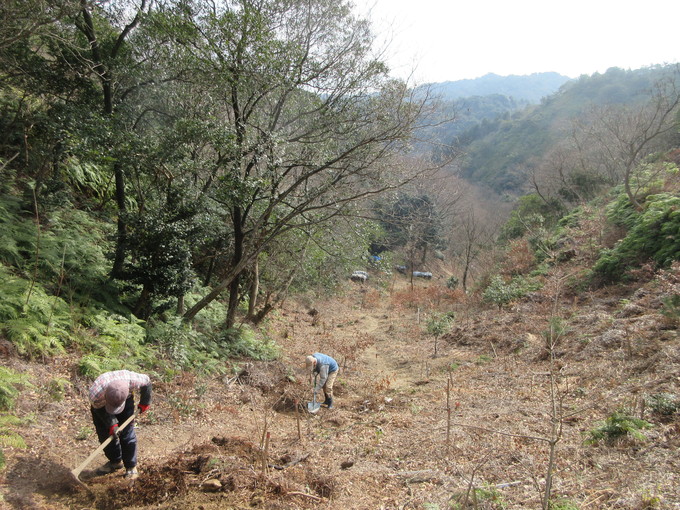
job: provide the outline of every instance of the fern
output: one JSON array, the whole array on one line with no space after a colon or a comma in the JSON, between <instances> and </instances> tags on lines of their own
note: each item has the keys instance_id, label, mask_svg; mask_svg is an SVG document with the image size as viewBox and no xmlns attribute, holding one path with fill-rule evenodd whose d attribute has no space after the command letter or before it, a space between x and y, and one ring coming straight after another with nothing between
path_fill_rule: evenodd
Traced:
<instances>
[{"instance_id":1,"label":"fern","mask_svg":"<svg viewBox=\"0 0 680 510\"><path fill-rule=\"evenodd\" d=\"M26 263L29 259L29 253L32 253L36 237L35 225L30 221L21 217L21 202L19 198L13 195L4 194L0 196L0 261L15 267L23 268Z\"/></svg>"},{"instance_id":2,"label":"fern","mask_svg":"<svg viewBox=\"0 0 680 510\"><path fill-rule=\"evenodd\" d=\"M0 447L26 448L27 446L25 441L21 435L9 428L23 425L22 419L10 414L0 414ZM5 457L2 448L0 448L0 470L4 469L5 465Z\"/></svg>"},{"instance_id":3,"label":"fern","mask_svg":"<svg viewBox=\"0 0 680 510\"><path fill-rule=\"evenodd\" d=\"M224 334L223 346L219 350L225 350L224 354L219 355L225 358L230 357L243 356L252 358L257 360L268 361L278 358L280 354L280 350L276 343L269 339L258 339L252 329L245 326L237 329L233 328L226 330Z\"/></svg>"},{"instance_id":4,"label":"fern","mask_svg":"<svg viewBox=\"0 0 680 510\"><path fill-rule=\"evenodd\" d=\"M28 376L24 374L20 374L8 368L0 367L0 410L10 410L14 407L15 401L20 392L20 388L33 386L28 381ZM0 419L0 425L4 424Z\"/></svg>"},{"instance_id":5,"label":"fern","mask_svg":"<svg viewBox=\"0 0 680 510\"><path fill-rule=\"evenodd\" d=\"M610 250L605 250L594 266L594 272L607 280L617 281L626 270L650 259L656 262L658 267L667 267L675 260L680 259L680 197L670 193L661 193L646 197L646 205L642 213L618 218L623 215L619 212L616 217L618 221L630 227L629 233Z\"/></svg>"},{"instance_id":6,"label":"fern","mask_svg":"<svg viewBox=\"0 0 680 510\"><path fill-rule=\"evenodd\" d=\"M47 394L53 401L58 402L64 401L63 400L67 390L71 385L70 381L66 379L57 377L49 381L45 389Z\"/></svg>"},{"instance_id":7,"label":"fern","mask_svg":"<svg viewBox=\"0 0 680 510\"><path fill-rule=\"evenodd\" d=\"M11 320L6 323L6 334L9 339L15 346L19 354L26 356L32 359L43 356L51 357L65 352L64 343L64 339L68 338L68 332L51 324L43 324L35 322L33 318L20 318Z\"/></svg>"},{"instance_id":8,"label":"fern","mask_svg":"<svg viewBox=\"0 0 680 510\"><path fill-rule=\"evenodd\" d=\"M26 443L23 437L17 433L11 430L7 429L0 429L0 446L6 447L19 448L23 449L27 447Z\"/></svg>"},{"instance_id":9,"label":"fern","mask_svg":"<svg viewBox=\"0 0 680 510\"><path fill-rule=\"evenodd\" d=\"M98 356L91 354L82 357L78 364L78 373L83 376L92 379L94 379L101 374L108 371L123 369L122 363L117 360Z\"/></svg>"},{"instance_id":10,"label":"fern","mask_svg":"<svg viewBox=\"0 0 680 510\"><path fill-rule=\"evenodd\" d=\"M73 156L64 166L66 175L71 185L85 195L101 200L104 200L111 192L111 178L108 170L93 163L80 161Z\"/></svg>"},{"instance_id":11,"label":"fern","mask_svg":"<svg viewBox=\"0 0 680 510\"><path fill-rule=\"evenodd\" d=\"M589 432L589 437L586 441L587 444L595 444L601 441L611 444L617 440L628 437L638 441L642 441L646 440L646 436L640 431L644 429L651 428L652 424L644 420L630 416L622 411L616 411L595 429Z\"/></svg>"},{"instance_id":12,"label":"fern","mask_svg":"<svg viewBox=\"0 0 680 510\"><path fill-rule=\"evenodd\" d=\"M106 224L95 221L83 211L69 209L56 211L50 216L49 230L45 233L42 243L43 258L48 258L46 254L49 250L49 263L52 269L52 278L58 277L62 266L65 274L71 285L81 292L106 279L109 267L105 254L109 249L111 234L110 230L103 230Z\"/></svg>"},{"instance_id":13,"label":"fern","mask_svg":"<svg viewBox=\"0 0 680 510\"><path fill-rule=\"evenodd\" d=\"M10 340L16 340L23 345L31 341L31 338L40 339L43 335L52 337L49 343L59 342L68 340L71 323L70 308L63 299L53 296L48 296L40 285L32 285L27 281L10 274L6 267L0 266L0 291L4 297L0 304L0 317L9 333ZM35 349L25 348L27 352ZM61 350L59 346L55 346L56 350Z\"/></svg>"}]
</instances>

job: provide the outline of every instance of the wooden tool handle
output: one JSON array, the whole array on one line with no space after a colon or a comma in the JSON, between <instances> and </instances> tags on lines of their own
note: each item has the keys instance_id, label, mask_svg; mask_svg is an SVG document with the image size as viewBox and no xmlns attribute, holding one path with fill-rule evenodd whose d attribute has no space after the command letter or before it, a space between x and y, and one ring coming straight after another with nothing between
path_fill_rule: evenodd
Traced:
<instances>
[{"instance_id":1,"label":"wooden tool handle","mask_svg":"<svg viewBox=\"0 0 680 510\"><path fill-rule=\"evenodd\" d=\"M114 436L110 435L105 441L104 440L96 450L92 452L88 458L80 465L76 468L72 470L72 474L77 478L82 471L86 466L90 464L95 457L102 452L107 445L112 441ZM118 431L122 431L126 427L138 416L134 414L119 426Z\"/></svg>"}]
</instances>

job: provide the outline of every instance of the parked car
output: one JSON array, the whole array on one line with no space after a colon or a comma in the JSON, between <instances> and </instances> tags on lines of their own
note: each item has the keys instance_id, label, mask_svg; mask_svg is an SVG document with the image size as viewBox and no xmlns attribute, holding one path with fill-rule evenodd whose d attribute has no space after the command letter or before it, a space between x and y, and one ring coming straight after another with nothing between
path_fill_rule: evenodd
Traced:
<instances>
[{"instance_id":1,"label":"parked car","mask_svg":"<svg viewBox=\"0 0 680 510\"><path fill-rule=\"evenodd\" d=\"M368 273L364 271L354 271L350 277L351 280L363 283L368 279Z\"/></svg>"},{"instance_id":2,"label":"parked car","mask_svg":"<svg viewBox=\"0 0 680 510\"><path fill-rule=\"evenodd\" d=\"M407 270L407 266L405 265L398 265L396 266L395 267L396 271L397 271L402 274L406 274Z\"/></svg>"},{"instance_id":3,"label":"parked car","mask_svg":"<svg viewBox=\"0 0 680 510\"><path fill-rule=\"evenodd\" d=\"M432 278L432 273L430 272L413 271L413 277L419 278L430 279Z\"/></svg>"}]
</instances>

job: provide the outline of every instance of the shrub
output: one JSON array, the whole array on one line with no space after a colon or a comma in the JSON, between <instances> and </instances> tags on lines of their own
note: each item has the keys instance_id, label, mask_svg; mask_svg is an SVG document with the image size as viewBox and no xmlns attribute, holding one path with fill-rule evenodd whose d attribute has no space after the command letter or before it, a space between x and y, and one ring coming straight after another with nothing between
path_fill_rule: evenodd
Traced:
<instances>
[{"instance_id":1,"label":"shrub","mask_svg":"<svg viewBox=\"0 0 680 510\"><path fill-rule=\"evenodd\" d=\"M680 294L673 294L662 299L662 303L661 314L663 315L670 326L677 326L680 322Z\"/></svg>"},{"instance_id":2,"label":"shrub","mask_svg":"<svg viewBox=\"0 0 680 510\"><path fill-rule=\"evenodd\" d=\"M441 314L435 314L428 319L426 328L428 333L434 336L440 336L444 334L449 330L451 323L454 319L455 315L453 312L448 312Z\"/></svg>"},{"instance_id":3,"label":"shrub","mask_svg":"<svg viewBox=\"0 0 680 510\"><path fill-rule=\"evenodd\" d=\"M266 338L262 339L258 339L252 329L244 326L238 328L232 328L224 332L223 340L224 346L227 350L229 355L235 357L242 356L264 361L275 360L280 354L279 347L272 341Z\"/></svg>"},{"instance_id":4,"label":"shrub","mask_svg":"<svg viewBox=\"0 0 680 510\"><path fill-rule=\"evenodd\" d=\"M207 333L202 333L182 323L180 317L172 321L157 323L148 328L148 341L154 344L162 354L174 364L179 370L190 370L202 373L219 373L225 370L222 360L228 356L228 350L219 343L215 338L211 338Z\"/></svg>"},{"instance_id":5,"label":"shrub","mask_svg":"<svg viewBox=\"0 0 680 510\"><path fill-rule=\"evenodd\" d=\"M607 444L612 444L619 440L627 438L637 441L642 441L646 440L646 436L640 431L652 427L652 424L644 420L630 416L623 411L616 411L593 430L588 433L587 444L596 444L603 441Z\"/></svg>"},{"instance_id":6,"label":"shrub","mask_svg":"<svg viewBox=\"0 0 680 510\"><path fill-rule=\"evenodd\" d=\"M654 261L658 267L667 267L675 260L680 260L680 197L672 193L663 193L655 195L648 196L644 209L640 214L622 216L619 212L615 216L617 221L631 226L627 235L612 248L604 251L593 267L594 274L602 278L606 281L618 281L627 270L638 265L650 259ZM619 207L613 207L613 211L618 211ZM617 200L613 206L619 205Z\"/></svg>"},{"instance_id":7,"label":"shrub","mask_svg":"<svg viewBox=\"0 0 680 510\"><path fill-rule=\"evenodd\" d=\"M523 196L519 199L517 205L510 215L510 217L502 229L500 237L501 240L508 240L521 237L526 233L541 227L550 228L559 220L564 212L564 208L558 200L554 199L547 203L538 195L534 193Z\"/></svg>"},{"instance_id":8,"label":"shrub","mask_svg":"<svg viewBox=\"0 0 680 510\"><path fill-rule=\"evenodd\" d=\"M515 278L507 282L499 275L493 275L483 292L482 297L484 301L497 305L500 311L502 307L534 290L537 290L540 286L537 281L532 281L531 279Z\"/></svg>"},{"instance_id":9,"label":"shrub","mask_svg":"<svg viewBox=\"0 0 680 510\"><path fill-rule=\"evenodd\" d=\"M537 261L537 257L533 248L527 239L522 238L509 241L506 249L505 260L503 264L503 273L511 275L519 275L529 273L535 266Z\"/></svg>"},{"instance_id":10,"label":"shrub","mask_svg":"<svg viewBox=\"0 0 680 510\"><path fill-rule=\"evenodd\" d=\"M644 401L647 407L648 407L656 414L667 417L679 412L680 412L680 399L672 393L658 393L645 397Z\"/></svg>"}]
</instances>

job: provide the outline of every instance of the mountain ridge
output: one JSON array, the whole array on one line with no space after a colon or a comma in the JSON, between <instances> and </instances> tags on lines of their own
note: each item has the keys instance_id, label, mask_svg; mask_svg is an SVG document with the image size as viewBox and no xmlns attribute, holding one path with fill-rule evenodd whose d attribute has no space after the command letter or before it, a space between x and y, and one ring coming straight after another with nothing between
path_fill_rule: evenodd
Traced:
<instances>
[{"instance_id":1,"label":"mountain ridge","mask_svg":"<svg viewBox=\"0 0 680 510\"><path fill-rule=\"evenodd\" d=\"M513 75L503 76L493 73L489 73L479 78L431 83L423 85L441 96L443 100L454 100L467 97L499 94L536 104L540 103L541 99L554 93L563 85L573 79L555 72L540 72L527 75Z\"/></svg>"}]
</instances>

